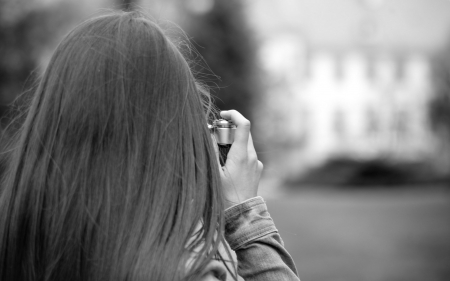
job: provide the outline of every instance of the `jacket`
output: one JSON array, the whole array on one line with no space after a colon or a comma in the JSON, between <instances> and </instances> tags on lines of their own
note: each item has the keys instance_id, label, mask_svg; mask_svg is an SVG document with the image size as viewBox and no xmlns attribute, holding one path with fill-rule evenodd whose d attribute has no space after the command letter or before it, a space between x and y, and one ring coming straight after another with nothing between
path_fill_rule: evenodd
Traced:
<instances>
[{"instance_id":1,"label":"jacket","mask_svg":"<svg viewBox=\"0 0 450 281\"><path fill-rule=\"evenodd\" d=\"M237 205L231 207L225 210L225 231L224 236L230 247L236 253L238 274L244 281L290 281L299 280L296 267L292 258L285 248L282 240L269 213L268 213L266 204L262 197L258 196L247 200Z\"/></svg>"}]
</instances>

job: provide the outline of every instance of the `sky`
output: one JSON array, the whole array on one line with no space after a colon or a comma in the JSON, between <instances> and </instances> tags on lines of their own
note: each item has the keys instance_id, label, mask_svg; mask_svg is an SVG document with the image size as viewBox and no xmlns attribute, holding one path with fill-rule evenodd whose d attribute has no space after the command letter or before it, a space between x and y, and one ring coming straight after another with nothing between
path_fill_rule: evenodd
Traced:
<instances>
[{"instance_id":1,"label":"sky","mask_svg":"<svg viewBox=\"0 0 450 281\"><path fill-rule=\"evenodd\" d=\"M432 52L450 42L450 0L298 0L248 0L247 5L249 20L254 28L264 37L275 32L284 32L288 30L294 31L311 45L343 48L355 46L363 42L368 42L381 48L394 49L411 49L428 52Z\"/></svg>"}]
</instances>

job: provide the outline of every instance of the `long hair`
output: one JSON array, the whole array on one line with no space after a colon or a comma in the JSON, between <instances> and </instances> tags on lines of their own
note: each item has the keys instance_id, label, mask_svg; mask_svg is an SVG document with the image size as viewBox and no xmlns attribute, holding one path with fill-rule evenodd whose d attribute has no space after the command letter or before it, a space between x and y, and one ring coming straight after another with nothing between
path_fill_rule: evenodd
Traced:
<instances>
[{"instance_id":1,"label":"long hair","mask_svg":"<svg viewBox=\"0 0 450 281\"><path fill-rule=\"evenodd\" d=\"M186 60L174 42L166 35L160 27L141 12L115 12L86 21L78 26L66 36L57 48L40 82L13 150L0 200L0 280L193 280L216 253L223 225L222 204L218 166L208 129L204 103L208 96L194 77ZM194 248L197 253L195 263L186 268L186 261Z\"/></svg>"}]
</instances>

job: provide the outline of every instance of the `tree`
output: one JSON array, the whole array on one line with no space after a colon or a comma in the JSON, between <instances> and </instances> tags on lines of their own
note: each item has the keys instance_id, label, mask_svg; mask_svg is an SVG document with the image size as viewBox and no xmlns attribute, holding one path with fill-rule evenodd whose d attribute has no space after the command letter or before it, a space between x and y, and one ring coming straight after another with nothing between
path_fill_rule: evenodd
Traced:
<instances>
[{"instance_id":1,"label":"tree","mask_svg":"<svg viewBox=\"0 0 450 281\"><path fill-rule=\"evenodd\" d=\"M135 0L116 0L117 4L118 4L118 8L124 11L129 11L134 9L135 7Z\"/></svg>"},{"instance_id":2,"label":"tree","mask_svg":"<svg viewBox=\"0 0 450 281\"><path fill-rule=\"evenodd\" d=\"M51 6L24 9L24 7L30 6L29 0L6 0L0 1L0 30L0 117L4 127L10 120L4 116L11 110L10 106L13 100L17 97L33 84L34 79L31 74L34 72L39 72L39 65L42 54L49 46L54 45L58 34L67 26L69 25L74 17L68 4L64 2Z\"/></svg>"},{"instance_id":3,"label":"tree","mask_svg":"<svg viewBox=\"0 0 450 281\"><path fill-rule=\"evenodd\" d=\"M244 15L244 7L242 1L238 0L216 0L211 10L204 14L192 14L189 22L185 29L191 38L194 45L207 64L206 66L198 66L197 72L207 75L201 77L213 90L213 94L216 98L216 105L221 109L236 109L249 118L252 116L252 107L258 91L258 87L255 83L255 48L253 39ZM212 71L216 76L212 75L208 75L208 71Z\"/></svg>"},{"instance_id":4,"label":"tree","mask_svg":"<svg viewBox=\"0 0 450 281\"><path fill-rule=\"evenodd\" d=\"M440 157L442 157L440 165L443 171L444 171L448 177L450 173L449 169L450 167L450 43L446 51L440 53L436 56L433 75L435 90L434 98L431 100L429 109L431 125L437 135L441 139Z\"/></svg>"}]
</instances>

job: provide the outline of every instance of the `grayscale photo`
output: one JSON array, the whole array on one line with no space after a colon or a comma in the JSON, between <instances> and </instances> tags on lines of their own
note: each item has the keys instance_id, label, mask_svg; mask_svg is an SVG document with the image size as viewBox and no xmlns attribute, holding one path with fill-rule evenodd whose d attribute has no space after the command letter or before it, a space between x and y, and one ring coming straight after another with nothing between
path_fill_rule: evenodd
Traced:
<instances>
[{"instance_id":1,"label":"grayscale photo","mask_svg":"<svg viewBox=\"0 0 450 281\"><path fill-rule=\"evenodd\" d=\"M14 0L0 0L0 281L431 281L450 281L450 0Z\"/></svg>"}]
</instances>

